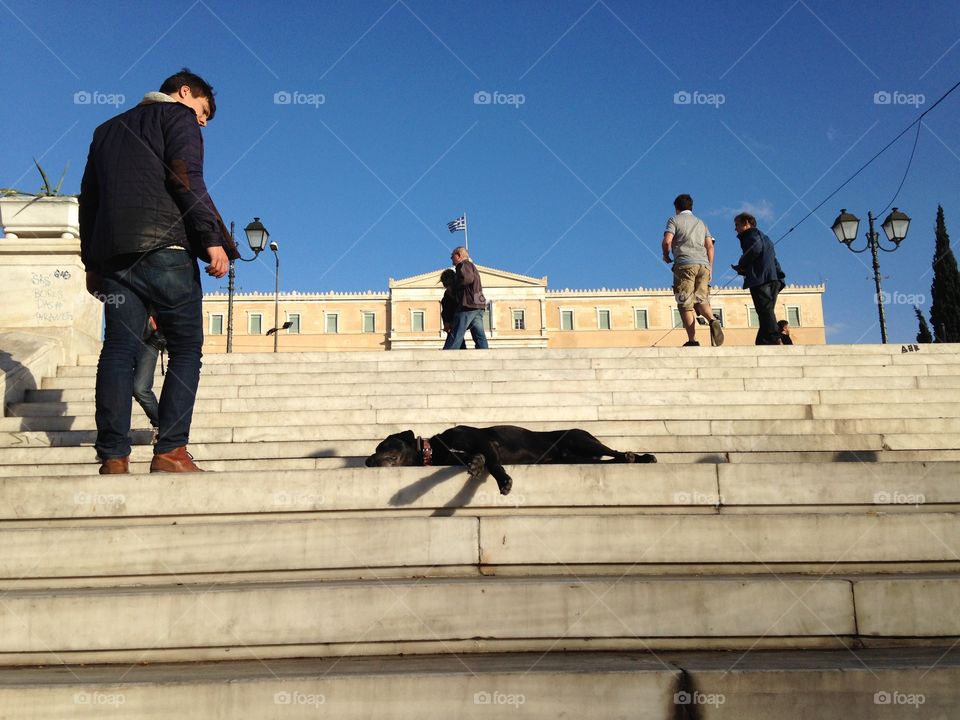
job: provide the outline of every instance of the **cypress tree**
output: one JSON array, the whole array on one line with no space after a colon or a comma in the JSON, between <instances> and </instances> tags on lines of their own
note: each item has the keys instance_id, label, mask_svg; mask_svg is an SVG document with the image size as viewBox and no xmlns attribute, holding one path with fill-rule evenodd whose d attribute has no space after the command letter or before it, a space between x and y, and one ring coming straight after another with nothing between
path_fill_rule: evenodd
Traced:
<instances>
[{"instance_id":1,"label":"cypress tree","mask_svg":"<svg viewBox=\"0 0 960 720\"><path fill-rule=\"evenodd\" d=\"M942 206L938 206L936 229L936 242L933 263L933 281L931 291L932 298L930 315L933 333L939 342L960 342L960 274L955 257L950 246L950 242L945 225L944 215Z\"/></svg>"},{"instance_id":2,"label":"cypress tree","mask_svg":"<svg viewBox=\"0 0 960 720\"><path fill-rule=\"evenodd\" d=\"M916 338L918 343L932 343L933 339L925 317L918 306L914 306L915 313L919 324L919 331Z\"/></svg>"}]
</instances>

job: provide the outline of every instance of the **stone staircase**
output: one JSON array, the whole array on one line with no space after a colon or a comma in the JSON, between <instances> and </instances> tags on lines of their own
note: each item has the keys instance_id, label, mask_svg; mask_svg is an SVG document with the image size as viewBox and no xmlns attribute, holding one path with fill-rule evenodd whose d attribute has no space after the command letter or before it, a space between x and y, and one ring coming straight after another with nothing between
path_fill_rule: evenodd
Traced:
<instances>
[{"instance_id":1,"label":"stone staircase","mask_svg":"<svg viewBox=\"0 0 960 720\"><path fill-rule=\"evenodd\" d=\"M568 717L635 718L950 718L960 716L960 376L960 347L927 345L766 348L637 349L226 355L205 357L190 446L205 475L149 475L149 431L138 431L131 476L99 476L92 448L95 359L87 356L7 408L0 432L0 719L61 717L336 718ZM459 468L365 468L362 460L386 434L408 429L426 437L456 424L500 424L546 429L581 427L616 449L658 453L658 465L514 466L512 494L501 497L493 480L474 482ZM136 408L134 427L148 424Z\"/></svg>"}]
</instances>

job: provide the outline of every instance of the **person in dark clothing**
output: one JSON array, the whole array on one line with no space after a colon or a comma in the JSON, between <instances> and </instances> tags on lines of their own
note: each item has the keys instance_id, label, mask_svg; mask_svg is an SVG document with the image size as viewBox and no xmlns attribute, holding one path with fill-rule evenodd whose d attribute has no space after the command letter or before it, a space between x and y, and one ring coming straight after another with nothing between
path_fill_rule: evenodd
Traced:
<instances>
[{"instance_id":1,"label":"person in dark clothing","mask_svg":"<svg viewBox=\"0 0 960 720\"><path fill-rule=\"evenodd\" d=\"M790 332L789 322L785 320L779 320L777 324L780 342L783 345L794 345Z\"/></svg>"},{"instance_id":2,"label":"person in dark clothing","mask_svg":"<svg viewBox=\"0 0 960 720\"><path fill-rule=\"evenodd\" d=\"M458 308L454 318L453 328L444 345L444 350L459 349L464 340L466 332L469 328L477 350L489 348L483 325L483 316L486 305L479 273L469 257L467 249L461 246L454 249L450 257L456 267L456 272L454 288L458 299Z\"/></svg>"},{"instance_id":3,"label":"person in dark clothing","mask_svg":"<svg viewBox=\"0 0 960 720\"><path fill-rule=\"evenodd\" d=\"M154 315L149 314L144 332L142 346L135 363L133 387L133 396L148 417L154 432L154 443L158 439L159 427L159 404L153 389L154 378L159 354L166 349L166 339L156 323Z\"/></svg>"},{"instance_id":4,"label":"person in dark clothing","mask_svg":"<svg viewBox=\"0 0 960 720\"><path fill-rule=\"evenodd\" d=\"M744 277L743 287L750 290L759 321L759 328L756 338L755 345L778 345L780 342L775 310L778 295L784 286L783 280L785 276L776 258L774 246L767 236L756 227L756 219L748 213L740 213L733 219L741 247L742 254L737 264L731 266L736 272Z\"/></svg>"},{"instance_id":5,"label":"person in dark clothing","mask_svg":"<svg viewBox=\"0 0 960 720\"><path fill-rule=\"evenodd\" d=\"M449 339L452 332L456 314L459 304L454 287L455 286L456 272L452 269L447 269L442 272L440 276L440 280L445 289L440 302L441 306L441 316L443 329ZM465 338L461 343L460 349L467 349Z\"/></svg>"},{"instance_id":6,"label":"person in dark clothing","mask_svg":"<svg viewBox=\"0 0 960 720\"><path fill-rule=\"evenodd\" d=\"M230 259L239 255L205 187L203 176L203 139L200 131L216 114L213 88L203 79L185 69L164 81L158 92L147 93L141 103L100 125L94 132L82 181L79 202L81 258L87 272L87 290L105 303L105 335L97 371L96 396L97 452L101 460L100 474L129 473L130 429L134 368L149 307L153 307L166 336L170 358L168 374L159 402L159 433L150 472L199 472L186 449L199 379L202 342L202 292L197 259L207 262L206 272L217 279L227 274Z\"/></svg>"}]
</instances>

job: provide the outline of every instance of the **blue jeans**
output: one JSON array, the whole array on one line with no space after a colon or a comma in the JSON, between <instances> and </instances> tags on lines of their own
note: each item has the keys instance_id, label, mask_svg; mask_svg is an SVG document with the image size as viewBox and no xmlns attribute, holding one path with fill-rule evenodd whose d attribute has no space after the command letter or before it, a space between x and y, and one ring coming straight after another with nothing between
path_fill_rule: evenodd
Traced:
<instances>
[{"instance_id":1,"label":"blue jeans","mask_svg":"<svg viewBox=\"0 0 960 720\"><path fill-rule=\"evenodd\" d=\"M458 311L454 317L453 330L447 336L443 350L460 349L464 341L465 335L468 329L470 330L476 349L488 349L488 344L483 325L484 309L464 309Z\"/></svg>"},{"instance_id":2,"label":"blue jeans","mask_svg":"<svg viewBox=\"0 0 960 720\"><path fill-rule=\"evenodd\" d=\"M103 459L124 457L130 454L130 428L135 364L144 344L142 338L149 307L155 308L158 324L166 334L169 364L159 403L159 438L154 450L157 455L187 445L200 372L203 337L202 318L202 292L198 263L184 250L161 249L137 257L130 265L104 272L101 290L105 306L105 334L97 371L96 397L97 453Z\"/></svg>"},{"instance_id":3,"label":"blue jeans","mask_svg":"<svg viewBox=\"0 0 960 720\"><path fill-rule=\"evenodd\" d=\"M153 386L159 352L157 348L148 342L144 342L136 361L133 382L133 396L145 413L154 429L159 427L159 407L158 400L153 390Z\"/></svg>"}]
</instances>

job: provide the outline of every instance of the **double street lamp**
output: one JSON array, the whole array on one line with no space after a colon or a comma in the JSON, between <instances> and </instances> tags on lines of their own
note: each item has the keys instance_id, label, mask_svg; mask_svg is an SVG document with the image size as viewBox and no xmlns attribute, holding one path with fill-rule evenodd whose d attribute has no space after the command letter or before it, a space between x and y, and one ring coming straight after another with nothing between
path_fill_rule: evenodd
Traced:
<instances>
[{"instance_id":1,"label":"double street lamp","mask_svg":"<svg viewBox=\"0 0 960 720\"><path fill-rule=\"evenodd\" d=\"M238 258L242 261L249 262L255 260L268 244L269 233L261 222L259 217L255 217L253 221L244 228L248 243L254 254L253 258ZM234 263L232 259L229 266L228 289L228 307L227 352L232 352L233 321L233 303L235 270ZM274 334L274 352L277 352L278 309L279 305L279 267L278 244L274 241L270 241L269 246L276 258L275 273L275 319L274 328L266 334ZM231 235L234 229L231 224Z\"/></svg>"},{"instance_id":2,"label":"double street lamp","mask_svg":"<svg viewBox=\"0 0 960 720\"><path fill-rule=\"evenodd\" d=\"M893 248L886 248L881 245L878 234L874 228L874 218L872 211L868 212L868 231L866 235L867 245L858 251L851 246L856 239L860 220L843 208L831 228L838 240L854 253L863 253L869 248L872 254L873 267L882 343L887 344L887 338L884 307L884 299L881 287L881 279L878 255L878 249L887 252L893 252L897 250L907 234L911 218L894 207L881 226L889 242L893 243Z\"/></svg>"}]
</instances>

